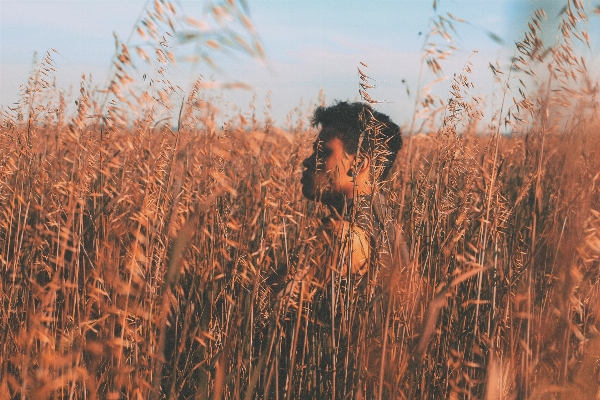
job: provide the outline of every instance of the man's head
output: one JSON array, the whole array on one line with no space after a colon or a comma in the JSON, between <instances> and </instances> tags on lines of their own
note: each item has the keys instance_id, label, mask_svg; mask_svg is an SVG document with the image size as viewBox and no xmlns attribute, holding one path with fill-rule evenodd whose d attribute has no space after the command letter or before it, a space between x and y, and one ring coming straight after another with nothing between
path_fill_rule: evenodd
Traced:
<instances>
[{"instance_id":1,"label":"man's head","mask_svg":"<svg viewBox=\"0 0 600 400\"><path fill-rule=\"evenodd\" d=\"M391 169L402 143L400 128L390 120L388 116L373 110L369 105L362 103L338 102L330 107L320 107L316 109L312 121L313 126L321 125L321 130L313 145L313 152L303 163L305 170L302 177L303 193L307 198L335 206L343 204L344 200L353 197L355 193L362 194L370 193L373 183L385 179Z\"/></svg>"}]
</instances>

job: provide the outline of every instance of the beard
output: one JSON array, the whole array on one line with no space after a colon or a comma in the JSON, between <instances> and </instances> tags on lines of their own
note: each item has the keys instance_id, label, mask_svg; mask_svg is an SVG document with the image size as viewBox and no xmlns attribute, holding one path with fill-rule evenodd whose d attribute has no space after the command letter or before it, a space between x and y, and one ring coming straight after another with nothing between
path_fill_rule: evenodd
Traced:
<instances>
[{"instance_id":1,"label":"beard","mask_svg":"<svg viewBox=\"0 0 600 400\"><path fill-rule=\"evenodd\" d=\"M344 195L341 193L332 192L331 187L331 182L327 181L324 183L322 177L316 177L309 174L303 174L301 181L302 187L302 195L309 200L320 202L326 205L335 205L343 201Z\"/></svg>"},{"instance_id":2,"label":"beard","mask_svg":"<svg viewBox=\"0 0 600 400\"><path fill-rule=\"evenodd\" d=\"M316 196L316 191L314 185L314 180L310 177L306 175L303 174L302 178L300 182L302 186L302 192L303 196L310 200L315 200Z\"/></svg>"}]
</instances>

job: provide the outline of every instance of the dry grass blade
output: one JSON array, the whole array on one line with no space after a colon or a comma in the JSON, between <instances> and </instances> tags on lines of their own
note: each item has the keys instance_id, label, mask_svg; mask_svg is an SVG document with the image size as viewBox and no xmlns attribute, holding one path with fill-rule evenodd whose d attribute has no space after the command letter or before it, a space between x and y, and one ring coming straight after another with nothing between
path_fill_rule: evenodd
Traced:
<instances>
[{"instance_id":1,"label":"dry grass blade","mask_svg":"<svg viewBox=\"0 0 600 400\"><path fill-rule=\"evenodd\" d=\"M231 46L262 54L251 36L256 34L242 3L227 0L213 9L207 22L184 19L174 2L158 0L142 14L134 32L148 42L137 48L118 41L115 71L100 97L89 77L83 77L76 100L51 84L54 69L51 51L37 61L18 105L2 114L0 144L0 398L183 398L220 399L377 397L382 398L596 398L600 325L600 146L596 83L581 49L587 48L586 3L569 0L552 46L542 42L545 12L537 10L508 70L497 63L489 64L502 99L494 109L490 126L482 126L483 101L472 96L471 63L453 78L447 102L434 97L440 73L458 17L437 15L423 53L423 69L409 138L390 181L378 187L389 199L391 222L405 235L409 256L391 276L373 278L373 290L359 291L342 278L343 262L327 272L322 267L338 238L319 236L325 208L303 199L299 184L301 160L308 154L315 132L306 128L311 110L294 109L284 129L275 126L268 110L260 121L255 108L229 114L206 90L236 86L198 80L187 94L165 79L174 63L171 35L180 22L202 34L231 19L251 35ZM155 70L161 81L153 92L137 85L132 62L158 50L163 63ZM357 81L364 101L377 103L366 63L360 63ZM364 114L365 129L376 139L380 124ZM303 282L311 268L317 271L310 284ZM383 153L372 154L375 166Z\"/></svg>"}]
</instances>

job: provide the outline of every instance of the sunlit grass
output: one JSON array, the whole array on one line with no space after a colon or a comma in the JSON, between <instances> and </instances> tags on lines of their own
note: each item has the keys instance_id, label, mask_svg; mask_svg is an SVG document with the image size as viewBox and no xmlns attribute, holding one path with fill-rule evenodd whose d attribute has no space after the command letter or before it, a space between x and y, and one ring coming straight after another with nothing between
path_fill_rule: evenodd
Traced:
<instances>
[{"instance_id":1,"label":"sunlit grass","mask_svg":"<svg viewBox=\"0 0 600 400\"><path fill-rule=\"evenodd\" d=\"M342 396L344 370L321 371L324 354L338 354L310 322L319 305L310 293L282 303L276 294L306 265L323 265L322 253L329 246L319 241L320 218L327 214L322 207L302 198L299 181L301 168L315 134L303 119L286 131L247 115L235 115L222 127L217 125L218 106L202 100L202 81L198 81L177 116L168 110L166 99L150 91L138 93L140 108L94 96L87 79L83 79L75 111L68 110L64 94L43 78L53 64L50 52L32 75L18 109L4 115L0 135L0 329L1 341L0 398L49 398L308 398ZM388 317L386 330L370 325L359 333L362 346L354 350L367 367L359 371L364 398L407 398L594 398L598 395L597 362L600 352L597 322L600 270L600 140L595 87L581 60L570 57L577 47L565 32L580 32L571 17L580 10L578 2L570 2L561 26L562 38L549 53L534 35L544 16L536 13L531 31L518 46L522 51L510 72L493 69L506 98L488 127L479 119L484 106L471 96L469 63L456 78L447 104L422 126L438 124L431 134L407 135L391 181L385 185L399 227L404 231L412 262L402 267L394 301L372 312ZM534 88L527 92L517 69L552 73L528 84ZM385 369L373 358L385 335L388 351ZM372 317L360 304L349 301L348 314ZM177 129L161 119L164 114L178 120ZM523 91L510 103L517 86Z\"/></svg>"}]
</instances>

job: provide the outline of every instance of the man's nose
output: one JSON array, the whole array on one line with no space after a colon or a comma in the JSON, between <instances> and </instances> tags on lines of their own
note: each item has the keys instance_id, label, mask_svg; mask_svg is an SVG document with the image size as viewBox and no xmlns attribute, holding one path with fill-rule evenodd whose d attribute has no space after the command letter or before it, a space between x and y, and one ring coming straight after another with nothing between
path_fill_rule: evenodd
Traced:
<instances>
[{"instance_id":1,"label":"man's nose","mask_svg":"<svg viewBox=\"0 0 600 400\"><path fill-rule=\"evenodd\" d=\"M312 155L308 157L302 162L303 167L308 169L314 164L312 160L314 159L313 155Z\"/></svg>"}]
</instances>

